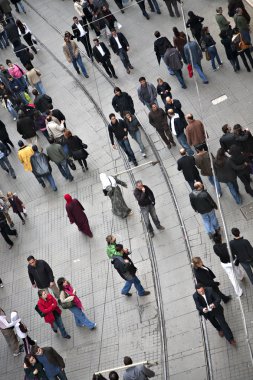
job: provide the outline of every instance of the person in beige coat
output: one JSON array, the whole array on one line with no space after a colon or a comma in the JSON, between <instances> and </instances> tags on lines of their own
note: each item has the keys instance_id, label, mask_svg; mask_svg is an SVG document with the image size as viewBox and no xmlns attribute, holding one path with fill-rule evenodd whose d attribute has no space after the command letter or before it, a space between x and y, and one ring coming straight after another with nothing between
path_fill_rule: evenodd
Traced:
<instances>
[{"instance_id":1,"label":"person in beige coat","mask_svg":"<svg viewBox=\"0 0 253 380\"><path fill-rule=\"evenodd\" d=\"M66 31L64 39L63 51L68 62L73 64L74 67L78 74L80 74L80 68L85 78L89 78L85 67L80 54L79 49L75 41L71 40L71 35L68 31L67 33Z\"/></svg>"},{"instance_id":2,"label":"person in beige coat","mask_svg":"<svg viewBox=\"0 0 253 380\"><path fill-rule=\"evenodd\" d=\"M37 90L41 95L46 93L46 92L42 83L41 78L41 72L37 69L35 69L32 65L28 64L26 66L27 72L28 73L26 73L29 84L33 87L37 89Z\"/></svg>"}]
</instances>

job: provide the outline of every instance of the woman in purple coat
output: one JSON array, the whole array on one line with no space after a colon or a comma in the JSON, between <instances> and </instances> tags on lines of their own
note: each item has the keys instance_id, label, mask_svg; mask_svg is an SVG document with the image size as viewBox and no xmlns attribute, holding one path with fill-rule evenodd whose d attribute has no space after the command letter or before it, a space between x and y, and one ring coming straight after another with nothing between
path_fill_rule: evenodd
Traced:
<instances>
[{"instance_id":1,"label":"woman in purple coat","mask_svg":"<svg viewBox=\"0 0 253 380\"><path fill-rule=\"evenodd\" d=\"M78 227L79 231L80 231L92 238L93 236L92 232L91 232L88 220L86 215L83 210L85 210L84 209L80 202L76 199L72 199L72 197L68 194L64 194L64 198L66 201L66 208L67 214L71 224L75 223Z\"/></svg>"}]
</instances>

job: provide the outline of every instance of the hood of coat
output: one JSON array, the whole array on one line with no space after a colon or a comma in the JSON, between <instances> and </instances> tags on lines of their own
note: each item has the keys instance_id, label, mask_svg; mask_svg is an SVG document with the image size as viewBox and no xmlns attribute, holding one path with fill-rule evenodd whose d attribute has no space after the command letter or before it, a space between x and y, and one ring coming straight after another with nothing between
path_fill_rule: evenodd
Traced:
<instances>
[{"instance_id":1,"label":"hood of coat","mask_svg":"<svg viewBox=\"0 0 253 380\"><path fill-rule=\"evenodd\" d=\"M16 311L12 311L14 312L11 312L11 322L13 322L15 324L19 323L21 320L19 317L17 312Z\"/></svg>"}]
</instances>

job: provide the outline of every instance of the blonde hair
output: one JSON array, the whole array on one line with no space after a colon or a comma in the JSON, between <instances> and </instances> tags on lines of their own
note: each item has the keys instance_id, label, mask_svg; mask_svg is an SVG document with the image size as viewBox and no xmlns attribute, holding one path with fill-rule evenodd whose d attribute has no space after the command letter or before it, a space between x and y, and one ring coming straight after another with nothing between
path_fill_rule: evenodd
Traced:
<instances>
[{"instance_id":1,"label":"blonde hair","mask_svg":"<svg viewBox=\"0 0 253 380\"><path fill-rule=\"evenodd\" d=\"M197 268L197 265L201 263L202 263L202 259L199 257L193 257L192 260L192 266L195 268Z\"/></svg>"}]
</instances>

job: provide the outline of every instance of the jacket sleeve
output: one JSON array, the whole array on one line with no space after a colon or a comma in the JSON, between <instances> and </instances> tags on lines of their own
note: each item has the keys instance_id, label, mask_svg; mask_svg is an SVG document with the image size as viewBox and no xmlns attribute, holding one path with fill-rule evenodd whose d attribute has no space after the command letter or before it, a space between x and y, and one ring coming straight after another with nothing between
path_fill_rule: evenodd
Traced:
<instances>
[{"instance_id":1,"label":"jacket sleeve","mask_svg":"<svg viewBox=\"0 0 253 380\"><path fill-rule=\"evenodd\" d=\"M38 307L40 311L42 311L45 315L52 312L52 311L56 309L57 305L56 301L55 303L54 301L50 306L46 307L40 303L38 303Z\"/></svg>"},{"instance_id":2,"label":"jacket sleeve","mask_svg":"<svg viewBox=\"0 0 253 380\"><path fill-rule=\"evenodd\" d=\"M114 96L112 100L112 105L116 113L117 112L120 110L118 108L116 96Z\"/></svg>"},{"instance_id":3,"label":"jacket sleeve","mask_svg":"<svg viewBox=\"0 0 253 380\"><path fill-rule=\"evenodd\" d=\"M191 62L189 50L187 46L184 46L184 52L187 63L190 64Z\"/></svg>"},{"instance_id":4,"label":"jacket sleeve","mask_svg":"<svg viewBox=\"0 0 253 380\"><path fill-rule=\"evenodd\" d=\"M180 162L180 158L177 162L177 170L179 171L183 170L182 169Z\"/></svg>"},{"instance_id":5,"label":"jacket sleeve","mask_svg":"<svg viewBox=\"0 0 253 380\"><path fill-rule=\"evenodd\" d=\"M154 49L157 59L159 66L161 61L161 55L160 57L159 51L156 45L154 45Z\"/></svg>"},{"instance_id":6,"label":"jacket sleeve","mask_svg":"<svg viewBox=\"0 0 253 380\"><path fill-rule=\"evenodd\" d=\"M142 96L140 86L137 91L138 97L140 101L144 104L145 104Z\"/></svg>"},{"instance_id":7,"label":"jacket sleeve","mask_svg":"<svg viewBox=\"0 0 253 380\"><path fill-rule=\"evenodd\" d=\"M47 357L50 362L55 365L61 368L65 368L65 363L62 357L51 347L47 347L44 349Z\"/></svg>"},{"instance_id":8,"label":"jacket sleeve","mask_svg":"<svg viewBox=\"0 0 253 380\"><path fill-rule=\"evenodd\" d=\"M204 308L199 301L199 298L196 292L193 296L194 301L196 306L196 309L201 313L203 313L203 308Z\"/></svg>"},{"instance_id":9,"label":"jacket sleeve","mask_svg":"<svg viewBox=\"0 0 253 380\"><path fill-rule=\"evenodd\" d=\"M109 50L105 44L103 43L102 47L105 53L110 57L111 57L111 54Z\"/></svg>"},{"instance_id":10,"label":"jacket sleeve","mask_svg":"<svg viewBox=\"0 0 253 380\"><path fill-rule=\"evenodd\" d=\"M134 195L136 199L138 202L143 200L145 197L145 193L136 189L134 192Z\"/></svg>"},{"instance_id":11,"label":"jacket sleeve","mask_svg":"<svg viewBox=\"0 0 253 380\"><path fill-rule=\"evenodd\" d=\"M153 100L157 98L157 91L154 85L152 84L151 83L151 88L152 92Z\"/></svg>"},{"instance_id":12,"label":"jacket sleeve","mask_svg":"<svg viewBox=\"0 0 253 380\"><path fill-rule=\"evenodd\" d=\"M111 36L109 39L110 45L114 53L117 54L117 45L115 39Z\"/></svg>"},{"instance_id":13,"label":"jacket sleeve","mask_svg":"<svg viewBox=\"0 0 253 380\"><path fill-rule=\"evenodd\" d=\"M28 274L32 285L36 284L35 283L35 280L32 274L29 269L29 265L28 268Z\"/></svg>"},{"instance_id":14,"label":"jacket sleeve","mask_svg":"<svg viewBox=\"0 0 253 380\"><path fill-rule=\"evenodd\" d=\"M127 38L122 34L121 33L122 40L124 44L126 44L127 47L129 47L129 44Z\"/></svg>"},{"instance_id":15,"label":"jacket sleeve","mask_svg":"<svg viewBox=\"0 0 253 380\"><path fill-rule=\"evenodd\" d=\"M147 378L151 378L155 376L155 372L151 370L143 365L141 371L141 372L143 375L149 377Z\"/></svg>"},{"instance_id":16,"label":"jacket sleeve","mask_svg":"<svg viewBox=\"0 0 253 380\"><path fill-rule=\"evenodd\" d=\"M151 201L151 202L155 204L155 199L154 195L152 191L149 187L145 186L146 191L145 191L149 197ZM143 194L145 194L144 192Z\"/></svg>"},{"instance_id":17,"label":"jacket sleeve","mask_svg":"<svg viewBox=\"0 0 253 380\"><path fill-rule=\"evenodd\" d=\"M110 125L109 124L108 129L110 140L112 145L114 145L114 137L112 129Z\"/></svg>"},{"instance_id":18,"label":"jacket sleeve","mask_svg":"<svg viewBox=\"0 0 253 380\"><path fill-rule=\"evenodd\" d=\"M191 193L189 196L191 205L195 212L197 212L195 205L195 199L192 195Z\"/></svg>"},{"instance_id":19,"label":"jacket sleeve","mask_svg":"<svg viewBox=\"0 0 253 380\"><path fill-rule=\"evenodd\" d=\"M48 263L44 261L44 266L46 273L47 273L51 283L52 281L53 283L54 279L53 272L51 268L48 264Z\"/></svg>"},{"instance_id":20,"label":"jacket sleeve","mask_svg":"<svg viewBox=\"0 0 253 380\"><path fill-rule=\"evenodd\" d=\"M218 208L216 203L210 195L210 194L206 192L207 196L207 199L214 208L217 209Z\"/></svg>"},{"instance_id":21,"label":"jacket sleeve","mask_svg":"<svg viewBox=\"0 0 253 380\"><path fill-rule=\"evenodd\" d=\"M214 302L214 304L216 308L220 305L221 299L219 295L213 290L211 292L211 299L213 304Z\"/></svg>"}]
</instances>

